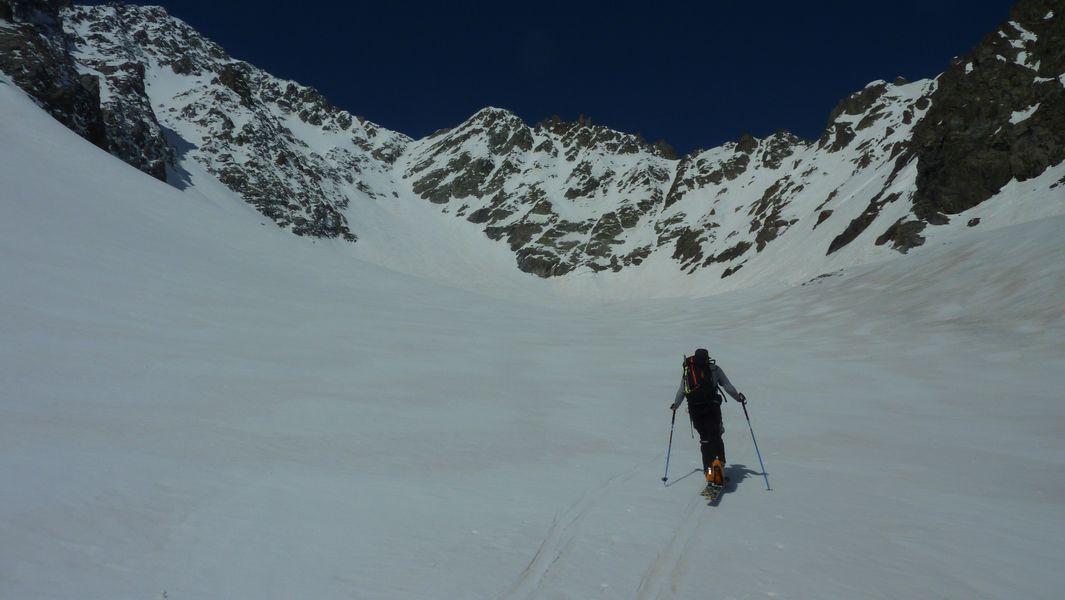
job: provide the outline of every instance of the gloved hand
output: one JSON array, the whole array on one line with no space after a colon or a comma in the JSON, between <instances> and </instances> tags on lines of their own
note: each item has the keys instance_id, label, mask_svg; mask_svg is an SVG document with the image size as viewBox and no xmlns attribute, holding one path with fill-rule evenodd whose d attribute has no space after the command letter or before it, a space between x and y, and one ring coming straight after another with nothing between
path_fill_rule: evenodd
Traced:
<instances>
[{"instance_id":1,"label":"gloved hand","mask_svg":"<svg viewBox=\"0 0 1065 600\"><path fill-rule=\"evenodd\" d=\"M747 401L747 400L744 394L740 393L738 399L741 404L745 405Z\"/></svg>"},{"instance_id":2,"label":"gloved hand","mask_svg":"<svg viewBox=\"0 0 1065 600\"><path fill-rule=\"evenodd\" d=\"M673 404L671 405L670 406L670 410L674 411L674 412L679 408L679 404Z\"/></svg>"}]
</instances>

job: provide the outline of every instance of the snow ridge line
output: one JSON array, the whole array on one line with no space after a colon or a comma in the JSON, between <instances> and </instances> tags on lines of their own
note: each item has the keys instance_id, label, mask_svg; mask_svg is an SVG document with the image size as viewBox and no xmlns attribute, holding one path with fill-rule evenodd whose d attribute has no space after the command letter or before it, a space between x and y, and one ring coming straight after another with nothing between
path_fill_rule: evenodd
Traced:
<instances>
[{"instance_id":1,"label":"snow ridge line","mask_svg":"<svg viewBox=\"0 0 1065 600\"><path fill-rule=\"evenodd\" d=\"M638 466L612 477L602 484L586 492L575 502L565 509L556 513L547 534L529 563L507 593L502 596L508 599L536 597L543 588L551 568L567 556L573 543L579 535L580 524L589 510L611 495L621 484L630 480L642 468Z\"/></svg>"}]
</instances>

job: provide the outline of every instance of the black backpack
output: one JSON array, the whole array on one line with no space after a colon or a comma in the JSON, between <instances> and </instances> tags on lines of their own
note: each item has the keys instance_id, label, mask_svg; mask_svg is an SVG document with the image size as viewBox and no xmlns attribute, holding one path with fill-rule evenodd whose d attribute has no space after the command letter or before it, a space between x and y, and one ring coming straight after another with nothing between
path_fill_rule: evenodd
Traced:
<instances>
[{"instance_id":1,"label":"black backpack","mask_svg":"<svg viewBox=\"0 0 1065 600\"><path fill-rule=\"evenodd\" d=\"M721 404L723 398L719 395L717 382L714 377L712 367L716 362L710 358L707 349L697 349L695 355L690 357L685 356L683 364L683 392L690 405L709 404Z\"/></svg>"}]
</instances>

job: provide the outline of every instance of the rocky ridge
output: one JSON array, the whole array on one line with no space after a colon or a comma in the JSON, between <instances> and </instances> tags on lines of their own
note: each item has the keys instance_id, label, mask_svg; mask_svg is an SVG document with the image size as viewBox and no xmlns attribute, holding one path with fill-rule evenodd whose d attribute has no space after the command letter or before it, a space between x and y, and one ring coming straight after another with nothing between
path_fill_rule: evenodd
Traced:
<instances>
[{"instance_id":1,"label":"rocky ridge","mask_svg":"<svg viewBox=\"0 0 1065 600\"><path fill-rule=\"evenodd\" d=\"M127 129L126 140L142 140L127 149L146 148L159 155L178 155L196 162L267 217L300 235L357 239L343 212L350 202L391 193L369 183L375 176L387 178L392 164L410 140L335 107L314 89L274 77L245 62L233 59L222 48L158 7L117 6L76 7L63 11L64 25L73 42L72 54L83 73L96 76L101 85L103 110L114 120L111 130ZM186 176L172 170L167 178L180 185Z\"/></svg>"},{"instance_id":2,"label":"rocky ridge","mask_svg":"<svg viewBox=\"0 0 1065 600\"><path fill-rule=\"evenodd\" d=\"M1065 160L1065 66L1065 7L1053 0L1027 0L1014 7L1010 20L991 33L971 52L954 60L949 69L936 79L936 90L927 98L928 112L914 125L908 148L899 156L896 172L911 164L916 166L916 176L907 197L912 203L911 213L899 219L876 240L877 245L889 242L901 252L925 242L921 234L929 225L945 225L954 217L990 199L1011 181L1027 181ZM867 208L834 243L830 252L848 243L854 235L863 231L880 211L882 200L874 197Z\"/></svg>"},{"instance_id":3,"label":"rocky ridge","mask_svg":"<svg viewBox=\"0 0 1065 600\"><path fill-rule=\"evenodd\" d=\"M810 230L847 222L833 215L851 213L869 194L893 183L895 159L907 149L910 130L928 108L933 82L876 82L840 104L820 141L806 141L784 131L760 140L747 135L739 141L678 159L636 136L619 133L584 120L569 124L551 119L532 128L504 109L484 109L454 129L411 144L403 175L411 193L443 206L445 211L482 226L488 236L508 242L521 269L542 276L560 275L579 269L616 271L640 264L655 252L665 252L686 271L715 268L724 278L736 272L753 256L765 251L779 236L806 220ZM851 189L861 181L861 191Z\"/></svg>"},{"instance_id":4,"label":"rocky ridge","mask_svg":"<svg viewBox=\"0 0 1065 600\"><path fill-rule=\"evenodd\" d=\"M65 124L137 168L179 186L189 183L182 166L192 160L262 213L297 234L355 240L359 223L348 223L350 204L416 196L508 245L520 269L546 278L581 271L621 271L652 261L671 263L684 272L729 277L756 263L779 265L780 272L811 257L793 255L796 244L823 249L825 268L835 268L894 251L905 252L924 243L934 229L988 201L1009 182L1029 180L1065 162L1065 144L1060 137L1065 113L1065 15L1051 0L1023 0L1007 22L935 80L874 82L839 103L818 140L803 140L783 131L762 139L749 137L677 158L670 148L581 119L574 123L552 118L531 127L506 109L486 108L456 127L416 141L338 109L314 89L276 78L238 59L159 8L116 5L71 8L58 1L0 0L0 67Z\"/></svg>"},{"instance_id":5,"label":"rocky ridge","mask_svg":"<svg viewBox=\"0 0 1065 600\"><path fill-rule=\"evenodd\" d=\"M1065 160L1065 47L1065 6L1057 0L1031 0L1014 7L1009 21L987 36L972 52L956 60L939 79L939 89L930 99L932 104L928 117L914 128L913 150L919 161L914 215L932 225L987 200L1011 180L1026 181Z\"/></svg>"},{"instance_id":6,"label":"rocky ridge","mask_svg":"<svg viewBox=\"0 0 1065 600\"><path fill-rule=\"evenodd\" d=\"M636 225L662 203L673 170L667 149L649 144L638 136L620 133L584 120L569 124L553 118L531 128L508 111L488 107L450 131L412 144L402 179L409 180L411 192L431 202L445 205L445 210L480 225L491 239L506 240L523 270L544 276L565 274L582 265L597 270L640 264L651 248L633 246L621 234Z\"/></svg>"}]
</instances>

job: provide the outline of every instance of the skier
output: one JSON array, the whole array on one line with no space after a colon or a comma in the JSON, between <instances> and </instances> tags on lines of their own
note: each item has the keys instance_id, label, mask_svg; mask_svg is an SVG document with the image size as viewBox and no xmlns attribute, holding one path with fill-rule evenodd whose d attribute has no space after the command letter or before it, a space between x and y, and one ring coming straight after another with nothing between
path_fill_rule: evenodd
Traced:
<instances>
[{"instance_id":1,"label":"skier","mask_svg":"<svg viewBox=\"0 0 1065 600\"><path fill-rule=\"evenodd\" d=\"M706 476L708 486L721 486L724 482L723 470L726 460L722 435L724 431L722 419L721 406L723 399L718 390L718 386L722 387L733 399L745 405L746 401L744 394L738 392L728 379L722 369L711 360L707 349L696 349L694 356L685 358L682 380L670 409L675 412L686 398L688 400L689 412L693 425L699 433L703 470Z\"/></svg>"}]
</instances>

